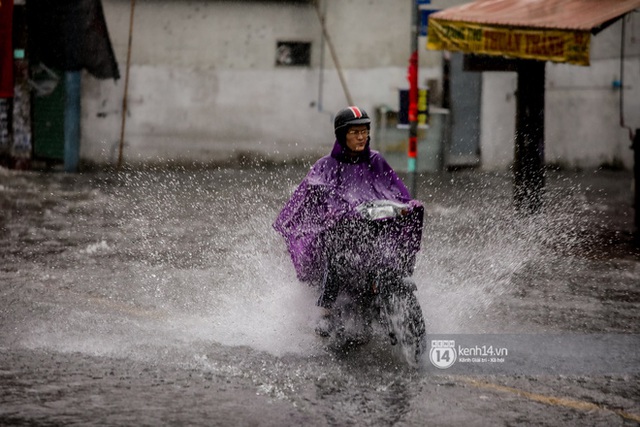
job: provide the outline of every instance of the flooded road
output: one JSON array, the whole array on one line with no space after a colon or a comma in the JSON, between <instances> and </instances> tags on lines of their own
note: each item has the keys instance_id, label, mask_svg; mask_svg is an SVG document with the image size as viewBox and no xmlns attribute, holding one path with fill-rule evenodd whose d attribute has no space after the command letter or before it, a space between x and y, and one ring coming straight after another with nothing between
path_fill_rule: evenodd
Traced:
<instances>
[{"instance_id":1,"label":"flooded road","mask_svg":"<svg viewBox=\"0 0 640 427\"><path fill-rule=\"evenodd\" d=\"M270 226L278 212L306 171L303 166L187 170L73 174L0 171L0 425L534 425L636 425L640 420L640 339L640 252L632 240L633 218L630 172L548 172L545 213L524 219L512 213L511 175L468 171L421 176L418 196L426 206L425 230L414 276L429 335L439 340L431 348L457 340L457 363L445 369L436 368L428 355L419 369L408 368L396 349L380 338L347 354L335 354L313 332L317 316L314 290L298 283L283 242ZM464 341L477 348L489 343L508 350L503 364L464 363Z\"/></svg>"}]
</instances>

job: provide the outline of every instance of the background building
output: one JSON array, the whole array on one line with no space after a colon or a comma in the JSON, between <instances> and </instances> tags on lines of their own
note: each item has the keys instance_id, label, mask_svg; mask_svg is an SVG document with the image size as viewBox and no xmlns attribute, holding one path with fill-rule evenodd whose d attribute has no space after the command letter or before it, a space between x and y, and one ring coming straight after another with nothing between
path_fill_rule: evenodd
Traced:
<instances>
[{"instance_id":1,"label":"background building","mask_svg":"<svg viewBox=\"0 0 640 427\"><path fill-rule=\"evenodd\" d=\"M120 148L127 164L172 162L185 164L234 161L243 156L270 161L316 158L332 146L332 114L349 103L347 94L375 117L374 148L389 152L396 167L402 168L405 130L396 130L393 117L381 113L399 110L398 90L408 88L407 69L411 44L411 1L372 0L268 1L196 0L192 1L152 0L136 2L131 35L130 31L130 0L101 0L107 27L122 78L118 80L99 80L86 72L82 73L80 160L101 165L116 165ZM620 126L622 112L625 124L632 129L640 128L640 14L631 12L625 19L624 59L621 55L622 21L618 21L592 38L590 67L546 63L545 150L547 164L587 168L604 165L631 168L633 160L628 131ZM426 50L426 37L419 37L420 85L429 89L432 128L420 132L419 164L422 170L448 166L478 166L484 169L506 169L513 161L516 73L463 71L461 55ZM35 93L34 153L46 157L48 151L39 149L38 141L53 133L42 129L41 105L54 91L44 95ZM123 101L130 35L132 39L124 133L121 145ZM444 9L467 1L433 1L421 8ZM326 36L322 29L321 16L325 22Z\"/></svg>"}]
</instances>

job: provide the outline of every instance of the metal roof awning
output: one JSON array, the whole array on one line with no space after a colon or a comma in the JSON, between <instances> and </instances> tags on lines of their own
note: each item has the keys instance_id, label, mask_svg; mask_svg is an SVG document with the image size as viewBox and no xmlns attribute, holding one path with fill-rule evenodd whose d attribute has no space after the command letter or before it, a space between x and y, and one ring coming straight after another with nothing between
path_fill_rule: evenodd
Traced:
<instances>
[{"instance_id":1,"label":"metal roof awning","mask_svg":"<svg viewBox=\"0 0 640 427\"><path fill-rule=\"evenodd\" d=\"M583 65L589 65L589 54L590 36L630 11L640 7L640 0L477 0L470 3L440 11L429 16L427 48L433 50L446 50L485 55L495 55L516 58L545 60Z\"/></svg>"}]
</instances>

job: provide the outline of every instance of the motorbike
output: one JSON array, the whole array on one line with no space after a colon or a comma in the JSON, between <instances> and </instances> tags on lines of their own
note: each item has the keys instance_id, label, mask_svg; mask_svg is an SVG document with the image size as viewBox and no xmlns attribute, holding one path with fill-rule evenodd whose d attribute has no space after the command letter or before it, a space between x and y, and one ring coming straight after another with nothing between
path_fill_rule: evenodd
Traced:
<instances>
[{"instance_id":1,"label":"motorbike","mask_svg":"<svg viewBox=\"0 0 640 427\"><path fill-rule=\"evenodd\" d=\"M416 254L419 249L421 236L424 211L421 205L404 204L386 200L376 200L358 205L355 215L332 226L324 235L325 260L325 282L333 280L338 282L338 292L332 311L332 324L329 340L334 348L341 349L366 344L377 331L387 336L391 345L398 345L409 365L417 365L426 347L426 328L422 311L415 294L417 287L410 277L413 272Z\"/></svg>"}]
</instances>

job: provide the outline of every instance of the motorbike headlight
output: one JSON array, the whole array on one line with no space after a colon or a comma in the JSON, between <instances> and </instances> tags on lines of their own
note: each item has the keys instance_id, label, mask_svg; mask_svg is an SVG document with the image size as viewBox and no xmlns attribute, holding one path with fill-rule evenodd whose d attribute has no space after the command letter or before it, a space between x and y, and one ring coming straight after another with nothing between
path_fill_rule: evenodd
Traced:
<instances>
[{"instance_id":1,"label":"motorbike headlight","mask_svg":"<svg viewBox=\"0 0 640 427\"><path fill-rule=\"evenodd\" d=\"M408 205L387 200L376 200L374 201L366 202L360 205L356 208L362 217L369 220L375 220L395 218L405 214L409 211L409 205Z\"/></svg>"}]
</instances>

